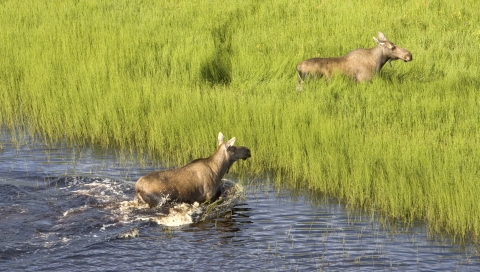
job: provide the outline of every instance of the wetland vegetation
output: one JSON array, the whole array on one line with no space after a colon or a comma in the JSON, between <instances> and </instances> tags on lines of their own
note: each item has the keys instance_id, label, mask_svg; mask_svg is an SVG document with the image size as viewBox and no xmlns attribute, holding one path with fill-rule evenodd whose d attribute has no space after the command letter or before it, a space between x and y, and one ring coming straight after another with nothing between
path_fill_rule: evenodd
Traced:
<instances>
[{"instance_id":1,"label":"wetland vegetation","mask_svg":"<svg viewBox=\"0 0 480 272\"><path fill-rule=\"evenodd\" d=\"M157 158L161 164L182 165L192 159L207 156L216 144L212 139L219 131L236 136L238 144L248 146L252 151L252 160L236 165L234 171L244 175L269 174L289 183L280 186L309 190L343 199L347 204L407 222L424 219L430 234L447 234L459 239L480 239L480 129L480 82L478 78L480 29L480 16L477 0L451 1L296 1L259 2L255 1L92 1L0 1L0 124L14 135L29 134L51 143L63 141L78 145L99 145ZM414 61L407 63L393 62L393 68L385 67L371 83L357 84L343 78L307 82L300 93L296 91L296 65L304 59L319 56L341 56L355 48L372 48L375 44L372 38L379 31L414 54Z\"/></svg>"}]
</instances>

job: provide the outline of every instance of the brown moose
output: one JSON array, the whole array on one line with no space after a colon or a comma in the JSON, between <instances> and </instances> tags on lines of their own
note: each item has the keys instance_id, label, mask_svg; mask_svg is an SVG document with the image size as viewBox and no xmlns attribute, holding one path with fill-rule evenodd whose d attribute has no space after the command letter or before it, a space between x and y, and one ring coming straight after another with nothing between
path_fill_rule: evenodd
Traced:
<instances>
[{"instance_id":1,"label":"brown moose","mask_svg":"<svg viewBox=\"0 0 480 272\"><path fill-rule=\"evenodd\" d=\"M323 77L329 78L336 73L343 74L358 82L366 81L370 81L375 74L378 73L387 61L392 65L390 61L400 59L406 62L412 61L412 54L407 50L397 46L388 40L382 32L378 32L378 38L373 38L378 45L370 49L356 49L341 57L321 58L313 58L302 61L297 67L299 83L299 89L307 76L318 77Z\"/></svg>"},{"instance_id":2,"label":"brown moose","mask_svg":"<svg viewBox=\"0 0 480 272\"><path fill-rule=\"evenodd\" d=\"M214 200L220 196L220 189L222 177L226 174L231 165L236 161L241 159L245 160L251 157L250 150L246 147L233 145L236 139L235 136L224 144L224 137L221 131L218 135L218 147L215 153L207 158L197 159L182 167L148 174L138 179L135 185L135 198L141 202L145 202L151 208L156 206L165 199L172 201L190 203L198 202L202 203L208 200Z\"/></svg>"}]
</instances>

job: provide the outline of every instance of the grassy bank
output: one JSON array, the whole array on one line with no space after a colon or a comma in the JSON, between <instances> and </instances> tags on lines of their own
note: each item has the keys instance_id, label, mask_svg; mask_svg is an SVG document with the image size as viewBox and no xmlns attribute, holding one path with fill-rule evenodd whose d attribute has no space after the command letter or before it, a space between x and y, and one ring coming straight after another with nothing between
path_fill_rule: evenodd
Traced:
<instances>
[{"instance_id":1,"label":"grassy bank","mask_svg":"<svg viewBox=\"0 0 480 272\"><path fill-rule=\"evenodd\" d=\"M345 199L350 205L379 211L388 216L404 220L425 220L432 233L443 232L462 238L480 238L480 203L475 196L479 194L480 136L478 126L480 117L478 69L479 65L480 15L476 1L421 1L387 2L371 0L338 2L322 1L278 1L274 3L253 1L199 1L192 3L173 1L1 1L0 6L0 120L4 127L21 133L25 131L48 141L66 140L78 144L93 144L147 153L173 165L181 165L193 158L208 156L215 147L216 134L221 131L228 137L237 136L237 144L249 146L254 154L251 160L237 165L235 171L254 174L271 173L276 181L295 188L307 188ZM356 47L372 47L378 30L384 32L389 39L412 52L414 61L409 63L393 62L393 69L387 65L371 83L358 85L340 78L309 83L297 94L295 65L308 57L342 55Z\"/></svg>"}]
</instances>

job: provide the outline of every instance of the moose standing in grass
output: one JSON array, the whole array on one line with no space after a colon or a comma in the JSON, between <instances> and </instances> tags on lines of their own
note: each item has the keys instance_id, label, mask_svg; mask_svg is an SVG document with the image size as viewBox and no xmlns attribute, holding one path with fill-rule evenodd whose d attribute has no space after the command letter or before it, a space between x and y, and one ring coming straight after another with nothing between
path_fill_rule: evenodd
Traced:
<instances>
[{"instance_id":1,"label":"moose standing in grass","mask_svg":"<svg viewBox=\"0 0 480 272\"><path fill-rule=\"evenodd\" d=\"M370 81L374 75L380 71L386 62L392 63L390 61L400 59L406 62L412 61L412 54L407 50L397 46L388 40L382 32L378 32L378 38L373 38L378 45L370 49L355 49L346 55L341 57L321 58L313 58L302 61L297 67L300 90L304 81L308 76L315 77L322 77L329 78L336 73L342 74L347 76L358 82L366 81Z\"/></svg>"}]
</instances>

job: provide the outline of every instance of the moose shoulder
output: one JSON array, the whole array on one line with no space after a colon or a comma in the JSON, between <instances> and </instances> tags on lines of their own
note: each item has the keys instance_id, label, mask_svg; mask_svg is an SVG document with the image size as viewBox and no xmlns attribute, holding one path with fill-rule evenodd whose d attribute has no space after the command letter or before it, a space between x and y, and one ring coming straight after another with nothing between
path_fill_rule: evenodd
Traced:
<instances>
[{"instance_id":1,"label":"moose shoulder","mask_svg":"<svg viewBox=\"0 0 480 272\"><path fill-rule=\"evenodd\" d=\"M223 133L218 133L218 147L214 154L207 158L197 159L182 167L158 172L154 172L139 178L135 185L135 197L138 201L147 203L151 208L157 206L163 199L167 198L173 201L189 203L197 202L201 203L209 200L213 200L219 196L222 177L226 174L231 165L236 161L241 159L245 160L251 157L250 150L246 147L233 145L235 141L235 137L225 143Z\"/></svg>"},{"instance_id":2,"label":"moose shoulder","mask_svg":"<svg viewBox=\"0 0 480 272\"><path fill-rule=\"evenodd\" d=\"M302 61L297 67L299 83L302 84L307 76L318 77L324 77L329 78L336 73L343 74L358 82L367 81L371 80L374 75L379 72L386 62L392 63L390 61L400 59L406 62L412 61L412 54L407 50L397 46L388 40L383 33L379 32L377 38L373 38L378 45L370 49L355 49L346 55L341 57L323 58L313 58Z\"/></svg>"}]
</instances>

